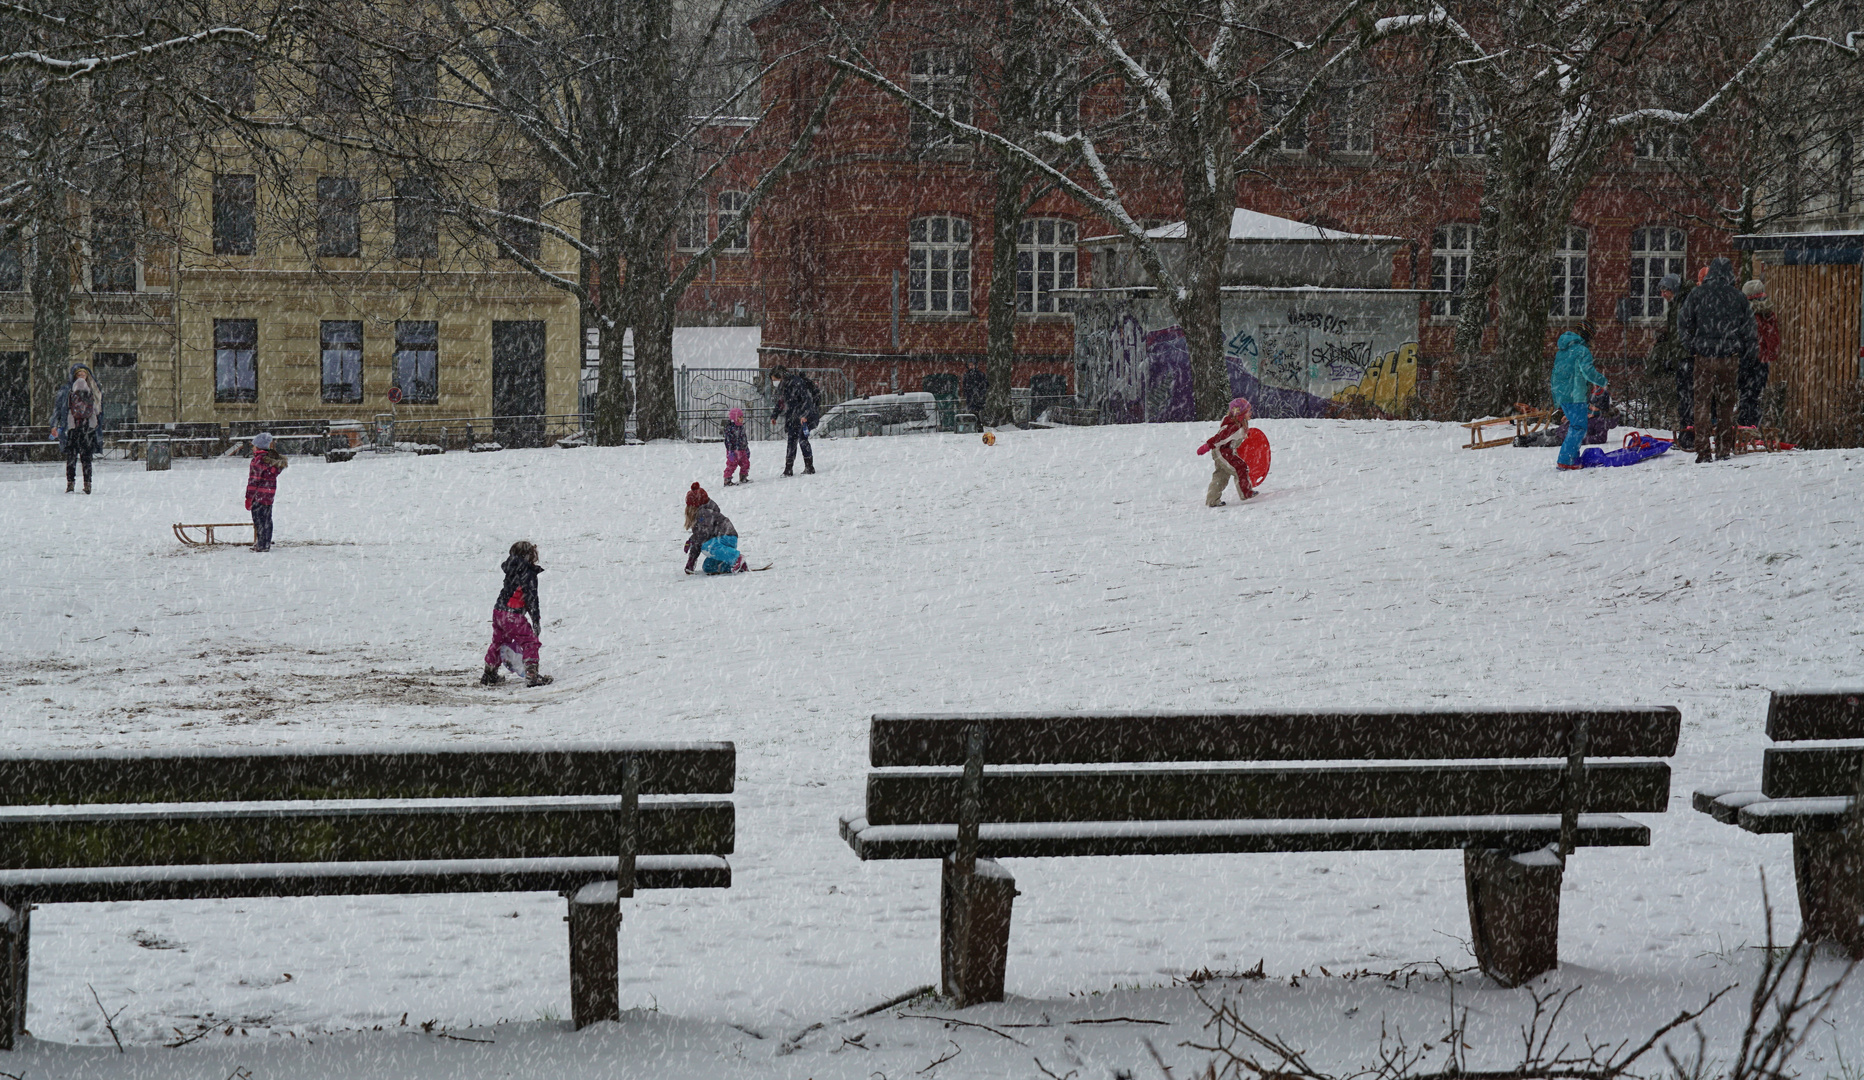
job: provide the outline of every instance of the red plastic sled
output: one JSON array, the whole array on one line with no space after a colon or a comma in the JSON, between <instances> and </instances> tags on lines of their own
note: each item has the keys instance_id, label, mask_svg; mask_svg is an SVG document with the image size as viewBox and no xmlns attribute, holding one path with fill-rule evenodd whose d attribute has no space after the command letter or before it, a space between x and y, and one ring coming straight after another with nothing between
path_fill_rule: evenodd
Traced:
<instances>
[{"instance_id":1,"label":"red plastic sled","mask_svg":"<svg viewBox=\"0 0 1864 1080\"><path fill-rule=\"evenodd\" d=\"M1240 449L1240 455L1249 473L1250 484L1252 488L1261 484L1269 473L1271 462L1271 450L1269 442L1261 429L1252 427Z\"/></svg>"}]
</instances>

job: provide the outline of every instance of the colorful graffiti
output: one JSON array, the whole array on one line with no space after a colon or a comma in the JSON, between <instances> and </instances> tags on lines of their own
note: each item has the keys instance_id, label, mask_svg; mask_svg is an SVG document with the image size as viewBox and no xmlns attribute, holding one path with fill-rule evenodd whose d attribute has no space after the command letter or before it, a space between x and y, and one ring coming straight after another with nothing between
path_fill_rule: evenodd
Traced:
<instances>
[{"instance_id":1,"label":"colorful graffiti","mask_svg":"<svg viewBox=\"0 0 1864 1080\"><path fill-rule=\"evenodd\" d=\"M1418 348L1417 342L1408 342L1397 350L1383 354L1375 364L1368 365L1358 383L1335 394L1331 400L1343 404L1356 399L1385 413L1399 413L1417 392Z\"/></svg>"}]
</instances>

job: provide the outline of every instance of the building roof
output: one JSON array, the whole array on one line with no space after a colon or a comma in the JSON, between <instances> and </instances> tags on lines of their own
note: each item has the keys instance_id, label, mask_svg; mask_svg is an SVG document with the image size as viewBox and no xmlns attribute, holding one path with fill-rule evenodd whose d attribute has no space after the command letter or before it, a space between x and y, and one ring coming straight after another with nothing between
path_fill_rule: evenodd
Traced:
<instances>
[{"instance_id":1,"label":"building roof","mask_svg":"<svg viewBox=\"0 0 1864 1080\"><path fill-rule=\"evenodd\" d=\"M1842 248L1864 248L1864 230L1827 230L1829 231L1739 235L1733 238L1733 246L1738 250L1796 250Z\"/></svg>"},{"instance_id":2,"label":"building roof","mask_svg":"<svg viewBox=\"0 0 1864 1080\"><path fill-rule=\"evenodd\" d=\"M1273 243L1378 242L1403 243L1405 238L1382 235L1353 233L1322 227L1238 207L1233 209L1229 236L1230 242L1253 243ZM1148 230L1146 234L1150 239L1181 240L1186 236L1186 222L1179 221ZM1082 243L1109 242L1126 239L1123 234L1104 234L1083 239Z\"/></svg>"}]
</instances>

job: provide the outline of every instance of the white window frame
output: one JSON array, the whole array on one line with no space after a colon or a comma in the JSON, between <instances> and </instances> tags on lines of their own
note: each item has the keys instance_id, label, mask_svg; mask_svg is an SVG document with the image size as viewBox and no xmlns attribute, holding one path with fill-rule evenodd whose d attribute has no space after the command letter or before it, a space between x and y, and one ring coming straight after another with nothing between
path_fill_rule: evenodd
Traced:
<instances>
[{"instance_id":1,"label":"white window frame","mask_svg":"<svg viewBox=\"0 0 1864 1080\"><path fill-rule=\"evenodd\" d=\"M928 316L969 315L971 311L972 259L971 245L973 233L971 224L967 219L948 215L931 215L913 219L909 224L908 273L908 310L912 315Z\"/></svg>"},{"instance_id":2,"label":"white window frame","mask_svg":"<svg viewBox=\"0 0 1864 1080\"><path fill-rule=\"evenodd\" d=\"M749 202L749 194L741 191L723 191L717 197L717 225L718 235L723 236L742 214L744 206ZM745 232L737 239L727 244L722 250L729 253L742 253L750 250L748 225Z\"/></svg>"},{"instance_id":3,"label":"white window frame","mask_svg":"<svg viewBox=\"0 0 1864 1080\"><path fill-rule=\"evenodd\" d=\"M1272 126L1282 120L1289 112L1301 92L1297 87L1262 87L1258 92L1260 107L1266 126ZM1312 125L1311 114L1292 127L1284 129L1276 142L1276 150L1290 154L1307 153L1312 143L1309 129Z\"/></svg>"},{"instance_id":4,"label":"white window frame","mask_svg":"<svg viewBox=\"0 0 1864 1080\"><path fill-rule=\"evenodd\" d=\"M1684 130L1676 127L1662 126L1647 129L1639 133L1633 140L1633 156L1636 161L1654 163L1672 163L1683 160L1686 156L1689 143Z\"/></svg>"},{"instance_id":5,"label":"white window frame","mask_svg":"<svg viewBox=\"0 0 1864 1080\"><path fill-rule=\"evenodd\" d=\"M1441 140L1444 151L1453 157L1479 157L1487 153L1488 134L1479 103L1472 93L1453 87L1444 87L1437 90L1433 97L1437 133Z\"/></svg>"},{"instance_id":6,"label":"white window frame","mask_svg":"<svg viewBox=\"0 0 1864 1080\"><path fill-rule=\"evenodd\" d=\"M1433 230L1430 268L1432 289L1439 292L1430 299L1432 319L1451 320L1460 317L1464 298L1463 293L1472 268L1479 230L1478 225L1463 223L1448 223ZM1452 291L1447 295L1440 293L1446 288Z\"/></svg>"},{"instance_id":7,"label":"white window frame","mask_svg":"<svg viewBox=\"0 0 1864 1080\"><path fill-rule=\"evenodd\" d=\"M968 52L960 48L933 48L913 51L909 65L909 85L914 97L959 122L970 123L972 119L971 68ZM910 112L909 139L915 149L933 149L960 145L960 140L949 128L923 115L921 111L915 108Z\"/></svg>"},{"instance_id":8,"label":"white window frame","mask_svg":"<svg viewBox=\"0 0 1864 1080\"><path fill-rule=\"evenodd\" d=\"M675 249L684 252L695 252L703 250L709 242L708 213L708 199L702 192L690 198L682 209L675 236Z\"/></svg>"},{"instance_id":9,"label":"white window frame","mask_svg":"<svg viewBox=\"0 0 1864 1080\"><path fill-rule=\"evenodd\" d=\"M1668 226L1646 226L1633 230L1631 237L1628 318L1643 321L1660 321L1667 317L1667 305L1658 288L1662 278L1671 272L1683 277L1687 263L1687 232L1681 228ZM1661 246L1651 247L1651 240L1657 237L1663 238Z\"/></svg>"},{"instance_id":10,"label":"white window frame","mask_svg":"<svg viewBox=\"0 0 1864 1080\"><path fill-rule=\"evenodd\" d=\"M1043 217L1026 219L1018 225L1017 246L1017 313L1024 315L1072 314L1073 297L1054 297L1054 289L1074 289L1078 283L1078 226L1067 219Z\"/></svg>"},{"instance_id":11,"label":"white window frame","mask_svg":"<svg viewBox=\"0 0 1864 1080\"><path fill-rule=\"evenodd\" d=\"M1560 247L1554 253L1550 266L1552 285L1549 314L1551 319L1575 321L1585 318L1588 313L1589 236L1584 228L1570 227L1565 230Z\"/></svg>"}]
</instances>

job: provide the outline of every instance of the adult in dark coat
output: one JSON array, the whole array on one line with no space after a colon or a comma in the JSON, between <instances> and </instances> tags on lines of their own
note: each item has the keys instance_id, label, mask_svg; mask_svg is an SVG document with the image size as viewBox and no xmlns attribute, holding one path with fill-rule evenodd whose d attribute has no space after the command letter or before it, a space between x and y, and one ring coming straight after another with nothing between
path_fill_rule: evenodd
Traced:
<instances>
[{"instance_id":1,"label":"adult in dark coat","mask_svg":"<svg viewBox=\"0 0 1864 1080\"><path fill-rule=\"evenodd\" d=\"M1682 340L1694 356L1694 417L1696 462L1728 458L1733 453L1739 366L1743 358L1759 349L1752 306L1735 283L1732 264L1726 257L1713 260L1703 281L1679 309L1677 327Z\"/></svg>"},{"instance_id":2,"label":"adult in dark coat","mask_svg":"<svg viewBox=\"0 0 1864 1080\"><path fill-rule=\"evenodd\" d=\"M1780 333L1777 316L1761 281L1751 280L1743 285L1742 292L1748 298L1754 314L1757 334L1757 349L1751 353L1743 356L1738 377L1739 385L1739 404L1736 417L1738 425L1759 426L1761 418L1761 397L1769 381L1771 364L1778 352Z\"/></svg>"},{"instance_id":3,"label":"adult in dark coat","mask_svg":"<svg viewBox=\"0 0 1864 1080\"><path fill-rule=\"evenodd\" d=\"M84 494L91 494L93 478L93 456L102 452L101 433L102 390L94 374L87 365L77 364L69 368L67 380L56 392L50 425L51 437L60 442L66 458L67 492L73 492L81 461Z\"/></svg>"},{"instance_id":4,"label":"adult in dark coat","mask_svg":"<svg viewBox=\"0 0 1864 1080\"><path fill-rule=\"evenodd\" d=\"M799 447L804 460L806 474L814 474L812 447L809 440L809 431L820 418L820 393L813 381L800 372L778 366L772 375L779 380L772 420L783 420L788 438L784 476L792 476L794 463Z\"/></svg>"},{"instance_id":5,"label":"adult in dark coat","mask_svg":"<svg viewBox=\"0 0 1864 1080\"><path fill-rule=\"evenodd\" d=\"M987 401L989 381L984 372L974 364L968 364L960 380L960 396L969 412L981 420Z\"/></svg>"},{"instance_id":6,"label":"adult in dark coat","mask_svg":"<svg viewBox=\"0 0 1864 1080\"><path fill-rule=\"evenodd\" d=\"M1679 308L1693 289L1677 274L1667 274L1660 281L1659 290L1665 302L1665 325L1659 330L1646 360L1646 372L1654 385L1661 385L1663 380L1671 380L1674 385L1677 408L1675 428L1678 449L1688 450L1693 447L1689 428L1693 421L1693 364L1691 355L1679 338L1677 324Z\"/></svg>"}]
</instances>

